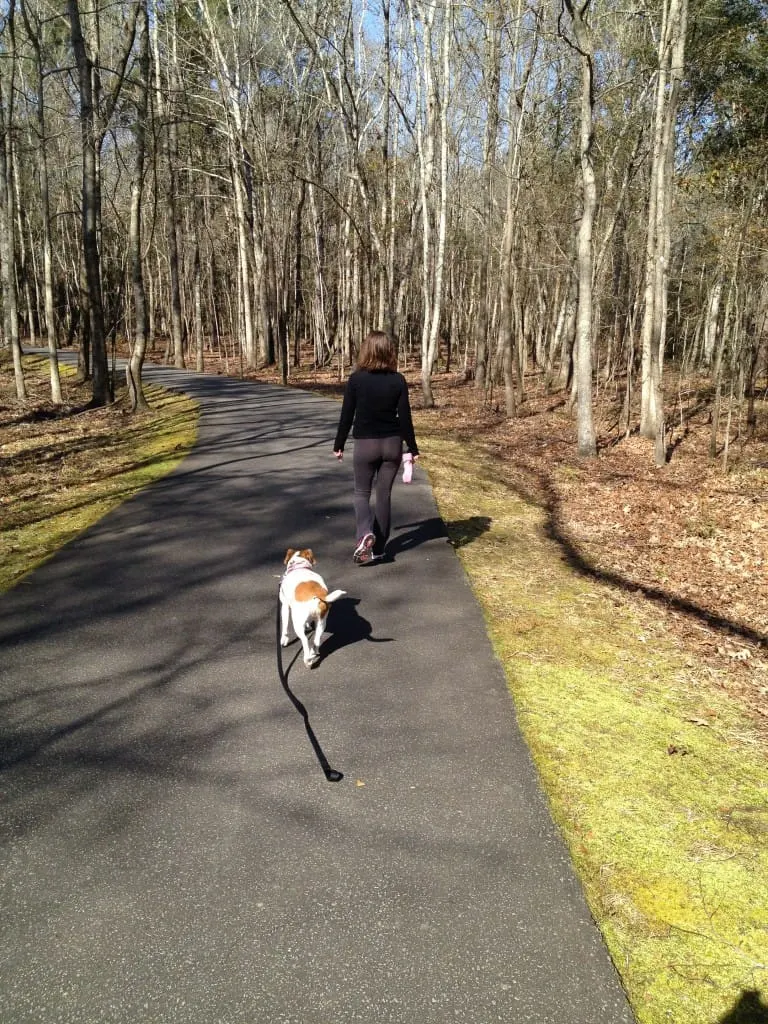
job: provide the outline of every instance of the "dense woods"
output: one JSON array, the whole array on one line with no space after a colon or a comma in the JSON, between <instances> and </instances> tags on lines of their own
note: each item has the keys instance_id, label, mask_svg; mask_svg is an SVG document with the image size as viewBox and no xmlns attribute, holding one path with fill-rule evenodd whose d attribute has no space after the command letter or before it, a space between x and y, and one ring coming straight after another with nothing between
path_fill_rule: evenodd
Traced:
<instances>
[{"instance_id":1,"label":"dense woods","mask_svg":"<svg viewBox=\"0 0 768 1024\"><path fill-rule=\"evenodd\" d=\"M158 3L4 0L0 30L0 250L3 344L13 348L17 397L24 400L21 343L47 344L51 355L51 398L60 401L56 348L77 343L96 406L112 398L111 352L130 346L129 387L133 407L142 406L141 364L152 349L174 365L202 368L207 351L240 370L276 363L286 380L303 350L320 366L348 367L362 333L376 325L396 334L404 361L420 366L424 406L433 403L432 376L437 367L462 371L482 404L494 386L509 417L517 416L533 378L566 395L577 419L579 453L595 454L594 388L611 389L623 398L622 429L655 439L656 462L666 458L665 435L688 387L711 403L713 456L736 432L756 429L755 401L768 373L768 146L768 7L758 0L640 0L627 6L605 1L478 0L210 0Z\"/></svg>"}]
</instances>

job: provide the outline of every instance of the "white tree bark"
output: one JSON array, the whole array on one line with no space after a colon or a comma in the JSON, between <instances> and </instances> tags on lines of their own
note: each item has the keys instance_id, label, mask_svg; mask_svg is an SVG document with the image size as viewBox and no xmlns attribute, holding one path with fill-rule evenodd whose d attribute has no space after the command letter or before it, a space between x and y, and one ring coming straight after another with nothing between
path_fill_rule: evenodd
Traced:
<instances>
[{"instance_id":1,"label":"white tree bark","mask_svg":"<svg viewBox=\"0 0 768 1024\"><path fill-rule=\"evenodd\" d=\"M577 450L581 456L594 457L597 452L592 403L593 260L593 245L592 240L597 198L593 150L594 143L593 48L589 26L586 17L591 0L576 5L570 0L563 1L570 16L581 66L580 141L580 157L582 188L582 207L577 246L578 290L576 330Z\"/></svg>"},{"instance_id":2,"label":"white tree bark","mask_svg":"<svg viewBox=\"0 0 768 1024\"><path fill-rule=\"evenodd\" d=\"M707 304L707 311L704 326L703 348L704 360L707 365L711 364L716 345L719 324L720 306L724 281L719 272L718 276L709 292Z\"/></svg>"},{"instance_id":3,"label":"white tree bark","mask_svg":"<svg viewBox=\"0 0 768 1024\"><path fill-rule=\"evenodd\" d=\"M8 59L3 61L4 67L0 67L0 262L2 266L2 293L5 343L11 346L17 399L25 402L27 394L22 365L18 318L18 302L15 263L16 251L14 209L14 192L12 180L12 163L10 150L12 133L14 81L16 72L13 37L12 8L2 25L2 33L7 36Z\"/></svg>"},{"instance_id":4,"label":"white tree bark","mask_svg":"<svg viewBox=\"0 0 768 1024\"><path fill-rule=\"evenodd\" d=\"M493 197L492 193L498 142L499 120L499 102L501 79L501 34L503 15L502 8L493 0L487 0L484 10L485 19L486 51L483 72L487 110L483 135L482 164L482 188L480 229L486 237L490 237L492 228ZM481 253L477 284L478 298L474 332L476 353L475 362L475 386L480 397L484 397L488 369L489 335L492 302L489 287L492 252L485 248Z\"/></svg>"},{"instance_id":5,"label":"white tree bark","mask_svg":"<svg viewBox=\"0 0 768 1024\"><path fill-rule=\"evenodd\" d=\"M51 396L53 404L62 404L62 394L57 352L57 344L55 324L53 271L48 164L48 142L47 138L43 60L41 50L40 21L36 11L32 11L27 0L22 0L20 8L30 42L34 50L36 83L38 167L43 237L43 279L46 334L49 356Z\"/></svg>"},{"instance_id":6,"label":"white tree bark","mask_svg":"<svg viewBox=\"0 0 768 1024\"><path fill-rule=\"evenodd\" d=\"M515 257L515 252L519 237L519 213L522 184L522 161L527 92L538 46L538 19L529 46L529 50L518 80L516 69L521 60L524 7L522 0L517 0L514 17L514 30L512 50L515 77L509 89L507 116L509 133L506 167L505 210L499 273L499 314L497 356L501 360L504 382L506 415L512 417L516 415L518 397L515 389L522 384L521 346L525 343L517 330L517 312L518 275Z\"/></svg>"},{"instance_id":7,"label":"white tree bark","mask_svg":"<svg viewBox=\"0 0 768 1024\"><path fill-rule=\"evenodd\" d=\"M238 259L240 279L242 310L245 338L245 361L249 368L256 367L258 360L253 316L254 290L252 276L253 253L258 251L259 243L252 229L254 214L251 195L245 182L246 166L245 126L240 106L241 94L241 73L237 60L231 65L225 54L214 19L207 0L198 0L214 58L214 68L220 94L225 104L226 116L225 129L230 151L230 166L236 211ZM239 16L228 2L227 7L230 24L234 25Z\"/></svg>"},{"instance_id":8,"label":"white tree bark","mask_svg":"<svg viewBox=\"0 0 768 1024\"><path fill-rule=\"evenodd\" d=\"M135 150L131 182L131 195L129 237L129 246L135 322L135 331L129 359L126 368L126 380L132 412L148 408L142 385L142 368L146 352L148 333L147 308L142 259L142 206L144 179L150 68L149 35L148 13L145 0L140 0L141 7L138 19L139 49L138 60L138 80L135 85L135 124L134 128Z\"/></svg>"},{"instance_id":9,"label":"white tree bark","mask_svg":"<svg viewBox=\"0 0 768 1024\"><path fill-rule=\"evenodd\" d=\"M642 332L642 369L640 433L655 440L655 462L662 465L665 460L663 397L661 385L664 346L670 239L670 216L674 144L674 127L680 81L682 77L687 26L688 0L664 0L658 47L658 66L654 115L645 270L645 287Z\"/></svg>"},{"instance_id":10,"label":"white tree bark","mask_svg":"<svg viewBox=\"0 0 768 1024\"><path fill-rule=\"evenodd\" d=\"M421 380L424 404L427 408L434 406L431 378L438 345L442 310L447 218L448 112L448 93L450 76L449 52L451 27L449 6L441 8L443 16L436 22L437 5L419 0L408 0L407 4L412 46L420 58L416 78L415 138L418 157L422 237L421 291L422 297ZM439 60L436 60L434 35L438 31Z\"/></svg>"}]
</instances>

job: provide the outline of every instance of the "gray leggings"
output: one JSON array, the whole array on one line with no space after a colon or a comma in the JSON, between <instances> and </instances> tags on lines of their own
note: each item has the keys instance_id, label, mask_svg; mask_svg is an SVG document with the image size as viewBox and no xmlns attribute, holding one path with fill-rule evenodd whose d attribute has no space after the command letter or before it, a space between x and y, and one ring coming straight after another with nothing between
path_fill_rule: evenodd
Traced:
<instances>
[{"instance_id":1,"label":"gray leggings","mask_svg":"<svg viewBox=\"0 0 768 1024\"><path fill-rule=\"evenodd\" d=\"M397 435L381 438L361 438L355 440L353 458L354 482L354 506L358 541L368 533L373 533L376 539L374 553L381 554L389 536L391 523L391 493L395 477L401 464L402 452L401 436ZM375 515L369 504L375 477Z\"/></svg>"}]
</instances>

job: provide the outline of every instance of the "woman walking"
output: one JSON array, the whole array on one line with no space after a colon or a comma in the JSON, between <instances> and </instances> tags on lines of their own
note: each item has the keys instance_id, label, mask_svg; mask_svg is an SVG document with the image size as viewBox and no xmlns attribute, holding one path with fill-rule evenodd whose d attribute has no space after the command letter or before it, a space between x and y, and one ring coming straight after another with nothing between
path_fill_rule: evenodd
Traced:
<instances>
[{"instance_id":1,"label":"woman walking","mask_svg":"<svg viewBox=\"0 0 768 1024\"><path fill-rule=\"evenodd\" d=\"M402 459L402 444L404 440L414 460L420 456L415 438L406 379L396 370L397 358L393 342L386 333L376 331L368 334L362 343L355 371L348 377L334 447L334 454L340 461L350 429L355 440L353 459L354 483L354 505L358 543L352 557L357 564L365 564L382 558L390 532L392 487ZM369 503L375 480L374 511Z\"/></svg>"}]
</instances>

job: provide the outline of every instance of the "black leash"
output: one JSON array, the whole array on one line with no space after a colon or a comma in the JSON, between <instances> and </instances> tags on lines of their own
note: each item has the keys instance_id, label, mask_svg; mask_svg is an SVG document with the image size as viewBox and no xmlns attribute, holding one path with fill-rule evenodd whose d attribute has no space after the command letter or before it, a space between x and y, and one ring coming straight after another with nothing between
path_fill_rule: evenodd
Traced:
<instances>
[{"instance_id":1,"label":"black leash","mask_svg":"<svg viewBox=\"0 0 768 1024\"><path fill-rule=\"evenodd\" d=\"M276 612L276 643L278 674L284 690L294 706L303 718L306 730L316 756L324 772L327 782L339 782L344 778L343 773L331 767L319 743L311 726L308 713L306 707L293 693L288 685L287 676L282 664L281 629L281 603L278 589Z\"/></svg>"}]
</instances>

